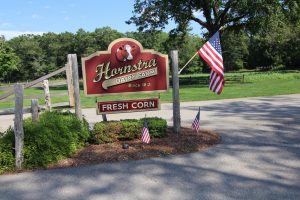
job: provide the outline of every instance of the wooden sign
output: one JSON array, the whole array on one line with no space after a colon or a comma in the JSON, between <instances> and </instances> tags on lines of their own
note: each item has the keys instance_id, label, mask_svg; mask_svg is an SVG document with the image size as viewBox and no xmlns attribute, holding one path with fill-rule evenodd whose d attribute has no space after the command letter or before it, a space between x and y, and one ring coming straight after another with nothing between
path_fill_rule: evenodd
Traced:
<instances>
[{"instance_id":1,"label":"wooden sign","mask_svg":"<svg viewBox=\"0 0 300 200\"><path fill-rule=\"evenodd\" d=\"M168 90L169 84L168 76L169 71L168 68L168 56L159 53L153 50L144 50L141 44L136 40L128 38L122 38L114 41L110 44L107 51L99 51L85 58L82 58L82 65L85 95L90 96L97 96L124 93L151 92L163 92Z\"/></svg>"},{"instance_id":2,"label":"wooden sign","mask_svg":"<svg viewBox=\"0 0 300 200\"><path fill-rule=\"evenodd\" d=\"M131 100L117 101L97 102L97 107L96 105L97 110L97 114L117 113L126 112L135 112L146 111L159 110L160 108L159 98L153 98L151 99L143 99Z\"/></svg>"}]
</instances>

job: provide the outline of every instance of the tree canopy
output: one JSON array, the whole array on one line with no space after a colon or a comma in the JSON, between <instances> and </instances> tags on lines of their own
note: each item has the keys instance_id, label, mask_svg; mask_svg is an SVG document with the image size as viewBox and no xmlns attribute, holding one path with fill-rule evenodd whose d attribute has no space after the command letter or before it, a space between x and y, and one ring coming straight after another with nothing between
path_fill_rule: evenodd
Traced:
<instances>
[{"instance_id":1,"label":"tree canopy","mask_svg":"<svg viewBox=\"0 0 300 200\"><path fill-rule=\"evenodd\" d=\"M295 6L299 5L298 0L262 0L258 1L248 0L135 0L134 9L133 11L134 15L126 23L133 23L138 26L139 31L163 29L172 19L178 26L171 31L176 32L185 32L189 27L189 22L193 21L199 24L199 27L207 30L210 36L212 35L222 27L226 25L226 28L238 30L245 27L250 27L257 26L257 22L263 17L269 16L274 10L280 10L284 12L290 13L290 11L297 12ZM293 14L289 16L293 19Z\"/></svg>"}]
</instances>

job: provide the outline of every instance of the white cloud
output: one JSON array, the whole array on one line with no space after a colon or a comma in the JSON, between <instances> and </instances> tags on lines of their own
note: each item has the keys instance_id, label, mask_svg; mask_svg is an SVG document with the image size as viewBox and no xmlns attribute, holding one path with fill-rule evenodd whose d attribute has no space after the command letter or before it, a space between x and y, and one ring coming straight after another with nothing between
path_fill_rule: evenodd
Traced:
<instances>
[{"instance_id":1,"label":"white cloud","mask_svg":"<svg viewBox=\"0 0 300 200\"><path fill-rule=\"evenodd\" d=\"M45 9L49 9L51 7L49 5L45 5L44 7Z\"/></svg>"},{"instance_id":2,"label":"white cloud","mask_svg":"<svg viewBox=\"0 0 300 200\"><path fill-rule=\"evenodd\" d=\"M7 31L9 30L1 31L0 29L0 35L3 35L7 41L8 40L9 40L15 37L26 34L41 35L45 32L39 32L25 31L21 32L23 31Z\"/></svg>"}]
</instances>

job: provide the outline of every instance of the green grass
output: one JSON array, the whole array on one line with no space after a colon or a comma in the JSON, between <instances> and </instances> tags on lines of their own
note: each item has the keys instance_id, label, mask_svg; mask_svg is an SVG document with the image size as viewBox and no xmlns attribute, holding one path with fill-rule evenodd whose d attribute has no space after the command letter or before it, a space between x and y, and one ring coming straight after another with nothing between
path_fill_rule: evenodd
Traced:
<instances>
[{"instance_id":1,"label":"green grass","mask_svg":"<svg viewBox=\"0 0 300 200\"><path fill-rule=\"evenodd\" d=\"M265 96L279 95L300 93L300 71L290 71L288 72L256 72L234 73L226 73L227 76L245 74L245 83L234 83L226 84L221 95L216 95L209 90L207 86L202 85L180 86L180 101L195 101L208 100L225 99L246 97ZM158 97L159 93L153 93L149 94L142 94L120 95L97 97L98 101L119 100L130 99L145 98ZM85 97L82 90L81 92L81 101L82 107L95 107L95 103L96 97ZM172 89L170 88L168 92L159 94L162 102L172 102ZM25 89L25 96L30 96L38 94L43 94L43 90L38 88ZM56 97L52 96L51 99L52 103L67 102L69 98L66 96L58 96ZM55 87L49 89L51 94L67 91L66 86ZM11 101L9 102L0 102L0 109L13 107L15 102ZM30 100L25 100L23 105L28 106L30 105ZM39 99L40 106L44 104L43 99ZM208 76L208 74L202 74L200 75L191 75L194 76ZM4 93L4 91L0 91L0 95Z\"/></svg>"}]
</instances>

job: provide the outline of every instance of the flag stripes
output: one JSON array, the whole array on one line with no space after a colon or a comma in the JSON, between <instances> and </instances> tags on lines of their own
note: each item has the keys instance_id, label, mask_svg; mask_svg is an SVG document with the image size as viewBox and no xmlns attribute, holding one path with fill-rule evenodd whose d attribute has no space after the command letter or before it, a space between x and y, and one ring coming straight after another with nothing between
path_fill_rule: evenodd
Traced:
<instances>
[{"instance_id":1,"label":"flag stripes","mask_svg":"<svg viewBox=\"0 0 300 200\"><path fill-rule=\"evenodd\" d=\"M147 122L145 118L144 123L144 125L142 131L142 139L141 137L142 142L147 144L150 143L150 134L148 128Z\"/></svg>"},{"instance_id":2,"label":"flag stripes","mask_svg":"<svg viewBox=\"0 0 300 200\"><path fill-rule=\"evenodd\" d=\"M194 129L198 132L200 129L200 107L199 110L192 124L192 128Z\"/></svg>"},{"instance_id":3,"label":"flag stripes","mask_svg":"<svg viewBox=\"0 0 300 200\"><path fill-rule=\"evenodd\" d=\"M224 85L224 74L223 59L221 53L221 46L219 38L219 34L217 31L199 50L198 52L201 57L206 61L211 68L210 80L209 89L214 92L218 94L222 92Z\"/></svg>"}]
</instances>

